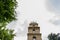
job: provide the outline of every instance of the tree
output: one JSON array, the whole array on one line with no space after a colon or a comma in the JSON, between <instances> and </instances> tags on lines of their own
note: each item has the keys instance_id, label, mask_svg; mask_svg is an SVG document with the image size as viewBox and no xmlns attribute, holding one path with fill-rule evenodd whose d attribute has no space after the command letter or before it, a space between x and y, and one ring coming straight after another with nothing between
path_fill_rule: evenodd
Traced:
<instances>
[{"instance_id":1,"label":"tree","mask_svg":"<svg viewBox=\"0 0 60 40\"><path fill-rule=\"evenodd\" d=\"M60 40L60 33L54 34L56 33L52 33L48 35L48 39L51 40Z\"/></svg>"},{"instance_id":2,"label":"tree","mask_svg":"<svg viewBox=\"0 0 60 40\"><path fill-rule=\"evenodd\" d=\"M60 37L58 37L58 40L60 40Z\"/></svg>"},{"instance_id":3,"label":"tree","mask_svg":"<svg viewBox=\"0 0 60 40\"><path fill-rule=\"evenodd\" d=\"M15 11L17 3L16 0L0 0L0 40L13 40L15 34L13 34L13 30L8 30L6 27L6 25L14 20L16 20L16 11Z\"/></svg>"},{"instance_id":4,"label":"tree","mask_svg":"<svg viewBox=\"0 0 60 40\"><path fill-rule=\"evenodd\" d=\"M48 39L51 40L57 40L57 35L53 33L52 33L48 35Z\"/></svg>"},{"instance_id":5,"label":"tree","mask_svg":"<svg viewBox=\"0 0 60 40\"><path fill-rule=\"evenodd\" d=\"M60 33L56 34L58 35L57 38L59 40L60 40Z\"/></svg>"}]
</instances>

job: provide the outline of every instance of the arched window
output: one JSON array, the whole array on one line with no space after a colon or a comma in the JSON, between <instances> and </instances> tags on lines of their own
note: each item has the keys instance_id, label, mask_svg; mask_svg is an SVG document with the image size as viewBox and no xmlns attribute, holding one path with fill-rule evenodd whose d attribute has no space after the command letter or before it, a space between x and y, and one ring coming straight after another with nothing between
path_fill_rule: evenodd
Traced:
<instances>
[{"instance_id":1,"label":"arched window","mask_svg":"<svg viewBox=\"0 0 60 40\"><path fill-rule=\"evenodd\" d=\"M33 40L36 40L36 38L37 37L33 36Z\"/></svg>"},{"instance_id":2,"label":"arched window","mask_svg":"<svg viewBox=\"0 0 60 40\"><path fill-rule=\"evenodd\" d=\"M33 29L33 33L35 33L35 29Z\"/></svg>"},{"instance_id":3,"label":"arched window","mask_svg":"<svg viewBox=\"0 0 60 40\"><path fill-rule=\"evenodd\" d=\"M35 31L35 29L32 30Z\"/></svg>"}]
</instances>

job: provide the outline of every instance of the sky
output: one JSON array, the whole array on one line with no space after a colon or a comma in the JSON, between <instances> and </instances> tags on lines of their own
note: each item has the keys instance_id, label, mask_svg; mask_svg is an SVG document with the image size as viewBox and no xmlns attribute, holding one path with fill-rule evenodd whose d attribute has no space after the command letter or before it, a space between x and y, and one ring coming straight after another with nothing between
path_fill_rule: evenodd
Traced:
<instances>
[{"instance_id":1,"label":"sky","mask_svg":"<svg viewBox=\"0 0 60 40\"><path fill-rule=\"evenodd\" d=\"M60 9L60 5L58 4L60 4L60 0L17 0L18 4L16 11L17 13L17 18L16 16L17 20L18 21L14 21L7 25L7 28L16 30L14 31L16 34L15 38L13 39L16 40L27 40L27 35L28 31L27 33L28 29L27 31L29 24L29 23L33 21L38 23L40 28L41 33L40 31L41 34L42 32L42 40L49 40L47 38L48 34L53 33L60 33L60 26L59 28L60 24L60 11L59 13Z\"/></svg>"}]
</instances>

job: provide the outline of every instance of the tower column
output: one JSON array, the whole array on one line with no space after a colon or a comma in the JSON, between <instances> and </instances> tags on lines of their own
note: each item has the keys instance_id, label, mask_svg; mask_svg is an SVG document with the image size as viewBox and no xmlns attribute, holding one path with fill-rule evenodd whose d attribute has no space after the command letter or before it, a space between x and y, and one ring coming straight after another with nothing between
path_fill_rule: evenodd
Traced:
<instances>
[{"instance_id":1,"label":"tower column","mask_svg":"<svg viewBox=\"0 0 60 40\"><path fill-rule=\"evenodd\" d=\"M40 27L38 27L38 23L34 22L33 22L29 24L27 37L29 38L26 40L43 40L41 38Z\"/></svg>"}]
</instances>

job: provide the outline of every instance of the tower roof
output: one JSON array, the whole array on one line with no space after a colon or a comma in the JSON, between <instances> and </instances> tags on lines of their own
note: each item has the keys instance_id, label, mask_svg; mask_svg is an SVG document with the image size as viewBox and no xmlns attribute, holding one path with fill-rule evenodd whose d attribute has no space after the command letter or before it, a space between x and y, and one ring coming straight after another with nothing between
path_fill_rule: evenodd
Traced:
<instances>
[{"instance_id":1,"label":"tower roof","mask_svg":"<svg viewBox=\"0 0 60 40\"><path fill-rule=\"evenodd\" d=\"M31 22L30 25L37 25L39 24L35 22Z\"/></svg>"}]
</instances>

